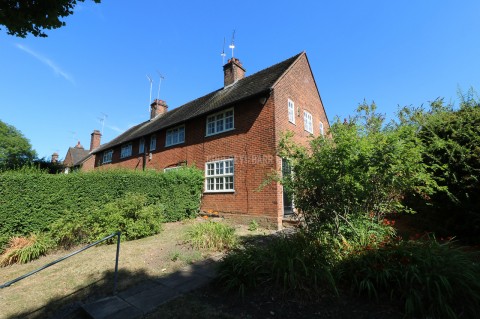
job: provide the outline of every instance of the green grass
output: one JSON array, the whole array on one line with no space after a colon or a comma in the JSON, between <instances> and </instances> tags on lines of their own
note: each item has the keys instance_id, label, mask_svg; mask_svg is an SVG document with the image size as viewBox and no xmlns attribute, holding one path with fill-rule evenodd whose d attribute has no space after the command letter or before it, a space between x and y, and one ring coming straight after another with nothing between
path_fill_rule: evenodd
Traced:
<instances>
[{"instance_id":1,"label":"green grass","mask_svg":"<svg viewBox=\"0 0 480 319\"><path fill-rule=\"evenodd\" d=\"M194 247L198 249L204 249L217 251L221 251L231 249L238 245L238 239L235 233L235 229L232 227L220 222L209 221L193 225L186 233L186 240Z\"/></svg>"}]
</instances>

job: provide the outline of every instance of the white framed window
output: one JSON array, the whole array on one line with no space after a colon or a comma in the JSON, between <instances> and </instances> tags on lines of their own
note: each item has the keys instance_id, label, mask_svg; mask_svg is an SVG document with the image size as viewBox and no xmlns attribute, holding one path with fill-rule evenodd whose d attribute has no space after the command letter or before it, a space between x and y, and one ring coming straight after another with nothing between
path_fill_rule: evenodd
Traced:
<instances>
[{"instance_id":1,"label":"white framed window","mask_svg":"<svg viewBox=\"0 0 480 319\"><path fill-rule=\"evenodd\" d=\"M144 138L141 138L139 141L139 154L143 154L145 151L145 142Z\"/></svg>"},{"instance_id":2,"label":"white framed window","mask_svg":"<svg viewBox=\"0 0 480 319\"><path fill-rule=\"evenodd\" d=\"M150 140L150 146L149 151L153 151L156 150L156 135L151 135Z\"/></svg>"},{"instance_id":3,"label":"white framed window","mask_svg":"<svg viewBox=\"0 0 480 319\"><path fill-rule=\"evenodd\" d=\"M131 156L132 154L132 144L130 143L128 144L122 145L121 150L120 158L125 158Z\"/></svg>"},{"instance_id":4,"label":"white framed window","mask_svg":"<svg viewBox=\"0 0 480 319\"><path fill-rule=\"evenodd\" d=\"M108 151L104 151L103 156L102 162L103 164L110 163L112 162L113 150L106 150Z\"/></svg>"},{"instance_id":5,"label":"white framed window","mask_svg":"<svg viewBox=\"0 0 480 319\"><path fill-rule=\"evenodd\" d=\"M324 126L322 121L320 121L319 124L319 129L321 136L324 136Z\"/></svg>"},{"instance_id":6,"label":"white framed window","mask_svg":"<svg viewBox=\"0 0 480 319\"><path fill-rule=\"evenodd\" d=\"M170 129L166 131L166 141L165 146L169 146L184 143L185 141L185 126L183 125L181 126Z\"/></svg>"},{"instance_id":7,"label":"white framed window","mask_svg":"<svg viewBox=\"0 0 480 319\"><path fill-rule=\"evenodd\" d=\"M206 122L207 128L207 136L208 136L224 132L229 131L234 129L234 112L233 108L208 116Z\"/></svg>"},{"instance_id":8,"label":"white framed window","mask_svg":"<svg viewBox=\"0 0 480 319\"><path fill-rule=\"evenodd\" d=\"M221 160L209 162L205 163L205 192L234 192L234 159L224 159L226 160Z\"/></svg>"},{"instance_id":9,"label":"white framed window","mask_svg":"<svg viewBox=\"0 0 480 319\"><path fill-rule=\"evenodd\" d=\"M291 123L295 124L295 111L294 102L289 99L288 100L288 118Z\"/></svg>"},{"instance_id":10,"label":"white framed window","mask_svg":"<svg viewBox=\"0 0 480 319\"><path fill-rule=\"evenodd\" d=\"M305 111L304 112L304 127L305 131L309 132L309 133L313 134L313 120L312 116L309 112Z\"/></svg>"}]
</instances>

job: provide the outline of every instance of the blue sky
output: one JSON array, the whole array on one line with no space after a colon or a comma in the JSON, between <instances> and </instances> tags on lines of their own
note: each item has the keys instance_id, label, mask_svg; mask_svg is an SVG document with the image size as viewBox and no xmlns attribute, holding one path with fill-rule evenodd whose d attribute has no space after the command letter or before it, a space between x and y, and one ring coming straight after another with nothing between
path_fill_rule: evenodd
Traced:
<instances>
[{"instance_id":1,"label":"blue sky","mask_svg":"<svg viewBox=\"0 0 480 319\"><path fill-rule=\"evenodd\" d=\"M57 151L63 159L69 147L80 141L85 148L89 147L91 131L102 128L100 118L105 118L102 142L107 142L131 126L147 119L150 89L147 73L153 78L153 98L157 97L160 73L166 78L161 82L160 95L172 109L223 86L222 58L220 54L225 36L227 58L232 56L228 46L235 29L235 56L241 60L248 75L288 58L302 51L306 51L329 119L349 117L363 100L376 101L379 111L393 118L400 104L419 106L440 97L456 102L458 87L465 91L471 86L480 91L480 1L417 0L393 1L319 1L154 1L102 0L102 4L80 3L72 16L65 19L67 25L60 29L48 31L49 38L37 38L30 36L25 39L8 36L2 26L0 36L0 120L17 127L28 138L40 157L48 158Z\"/></svg>"}]
</instances>

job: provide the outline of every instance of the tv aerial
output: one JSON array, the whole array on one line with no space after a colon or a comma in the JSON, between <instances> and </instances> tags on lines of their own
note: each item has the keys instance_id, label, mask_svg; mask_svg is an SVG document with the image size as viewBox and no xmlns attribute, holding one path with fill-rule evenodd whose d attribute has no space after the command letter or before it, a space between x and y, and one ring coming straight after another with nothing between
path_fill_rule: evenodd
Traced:
<instances>
[{"instance_id":1,"label":"tv aerial","mask_svg":"<svg viewBox=\"0 0 480 319\"><path fill-rule=\"evenodd\" d=\"M225 63L225 55L226 57L225 50L225 36L224 39L222 51L221 55L222 57L222 65L226 64Z\"/></svg>"},{"instance_id":2,"label":"tv aerial","mask_svg":"<svg viewBox=\"0 0 480 319\"><path fill-rule=\"evenodd\" d=\"M165 78L158 70L156 71L159 76L159 82L157 94L157 99L159 99L160 91L162 80L165 80Z\"/></svg>"},{"instance_id":3,"label":"tv aerial","mask_svg":"<svg viewBox=\"0 0 480 319\"><path fill-rule=\"evenodd\" d=\"M234 56L234 50L235 46L234 43L235 31L234 29L232 36L231 45L230 43L229 47L232 51L232 59Z\"/></svg>"},{"instance_id":4,"label":"tv aerial","mask_svg":"<svg viewBox=\"0 0 480 319\"><path fill-rule=\"evenodd\" d=\"M151 77L147 74L146 76L148 80L150 83L150 94L149 99L148 108L150 111L150 105L152 101L152 87L153 81Z\"/></svg>"}]
</instances>

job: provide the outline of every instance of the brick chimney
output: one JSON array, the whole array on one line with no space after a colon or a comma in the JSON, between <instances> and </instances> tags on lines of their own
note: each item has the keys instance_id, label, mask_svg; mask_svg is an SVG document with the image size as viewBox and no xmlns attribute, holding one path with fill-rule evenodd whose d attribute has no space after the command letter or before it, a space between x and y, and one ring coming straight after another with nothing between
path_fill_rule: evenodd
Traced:
<instances>
[{"instance_id":1,"label":"brick chimney","mask_svg":"<svg viewBox=\"0 0 480 319\"><path fill-rule=\"evenodd\" d=\"M91 136L90 149L88 150L92 151L94 149L99 147L101 142L101 137L102 135L99 130L94 130L92 134L91 132Z\"/></svg>"},{"instance_id":2,"label":"brick chimney","mask_svg":"<svg viewBox=\"0 0 480 319\"><path fill-rule=\"evenodd\" d=\"M166 113L168 109L168 107L165 101L161 100L155 99L151 105L150 119L152 120L153 119L158 116L160 116Z\"/></svg>"},{"instance_id":3,"label":"brick chimney","mask_svg":"<svg viewBox=\"0 0 480 319\"><path fill-rule=\"evenodd\" d=\"M57 163L58 161L59 154L56 152L54 152L51 157L51 163Z\"/></svg>"},{"instance_id":4,"label":"brick chimney","mask_svg":"<svg viewBox=\"0 0 480 319\"><path fill-rule=\"evenodd\" d=\"M81 141L78 141L76 146L74 147L79 149L81 149L79 148L83 149L83 147L80 142Z\"/></svg>"},{"instance_id":5,"label":"brick chimney","mask_svg":"<svg viewBox=\"0 0 480 319\"><path fill-rule=\"evenodd\" d=\"M224 87L225 87L234 83L239 80L243 79L245 77L245 73L246 71L243 67L240 61L236 58L233 57L227 61L229 62L223 66L224 74Z\"/></svg>"}]
</instances>

